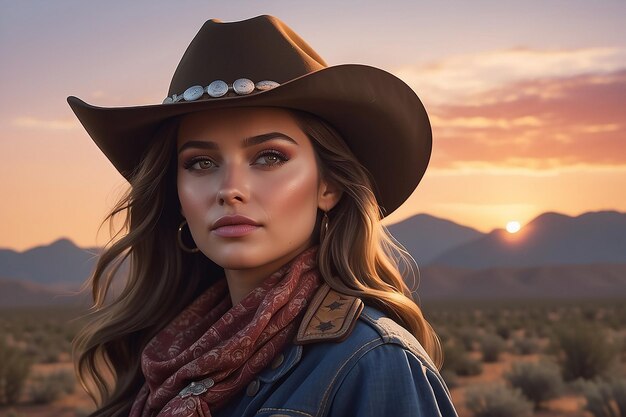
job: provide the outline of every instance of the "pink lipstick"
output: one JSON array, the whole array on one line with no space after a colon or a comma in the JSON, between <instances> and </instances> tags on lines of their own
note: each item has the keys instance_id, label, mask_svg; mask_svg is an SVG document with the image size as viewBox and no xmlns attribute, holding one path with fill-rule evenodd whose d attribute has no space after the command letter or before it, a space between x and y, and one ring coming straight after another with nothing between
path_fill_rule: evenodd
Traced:
<instances>
[{"instance_id":1,"label":"pink lipstick","mask_svg":"<svg viewBox=\"0 0 626 417\"><path fill-rule=\"evenodd\" d=\"M249 234L260 227L260 224L250 218L240 215L228 215L221 217L212 225L211 230L217 235L223 237L241 237Z\"/></svg>"}]
</instances>

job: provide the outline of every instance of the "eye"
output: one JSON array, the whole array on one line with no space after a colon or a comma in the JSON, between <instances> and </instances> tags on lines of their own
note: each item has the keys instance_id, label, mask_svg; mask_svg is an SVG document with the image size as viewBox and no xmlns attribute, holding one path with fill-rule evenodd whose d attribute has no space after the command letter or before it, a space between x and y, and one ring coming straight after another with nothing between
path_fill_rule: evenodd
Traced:
<instances>
[{"instance_id":1,"label":"eye","mask_svg":"<svg viewBox=\"0 0 626 417\"><path fill-rule=\"evenodd\" d=\"M289 160L285 155L280 152L276 150L269 150L265 151L258 155L255 161L264 161L258 164L259 165L272 166L276 166L281 165Z\"/></svg>"},{"instance_id":2,"label":"eye","mask_svg":"<svg viewBox=\"0 0 626 417\"><path fill-rule=\"evenodd\" d=\"M204 158L200 158L196 157L189 160L184 163L184 168L191 171L198 170L204 170L216 167L216 164L212 160Z\"/></svg>"}]
</instances>

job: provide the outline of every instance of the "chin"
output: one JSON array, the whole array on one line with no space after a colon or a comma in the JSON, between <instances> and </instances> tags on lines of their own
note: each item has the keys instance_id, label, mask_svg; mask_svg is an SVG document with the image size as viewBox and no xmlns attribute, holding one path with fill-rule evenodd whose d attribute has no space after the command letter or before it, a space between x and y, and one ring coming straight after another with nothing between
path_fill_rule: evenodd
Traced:
<instances>
[{"instance_id":1,"label":"chin","mask_svg":"<svg viewBox=\"0 0 626 417\"><path fill-rule=\"evenodd\" d=\"M260 260L250 259L244 259L240 256L236 257L219 257L216 259L210 259L214 262L220 266L225 269L231 269L235 270L255 268L265 264L266 263Z\"/></svg>"},{"instance_id":2,"label":"chin","mask_svg":"<svg viewBox=\"0 0 626 417\"><path fill-rule=\"evenodd\" d=\"M258 252L258 250L246 250L242 248L232 248L232 250L224 251L217 251L213 250L204 252L206 256L219 266L225 269L238 270L258 267L264 265L274 259L268 254L262 257Z\"/></svg>"}]
</instances>

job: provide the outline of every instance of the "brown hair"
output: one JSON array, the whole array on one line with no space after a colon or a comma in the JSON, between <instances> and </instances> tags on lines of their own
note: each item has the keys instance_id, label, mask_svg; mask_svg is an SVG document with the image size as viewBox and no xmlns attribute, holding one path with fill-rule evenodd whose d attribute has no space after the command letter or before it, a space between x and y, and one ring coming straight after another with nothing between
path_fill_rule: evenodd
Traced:
<instances>
[{"instance_id":1,"label":"brown hair","mask_svg":"<svg viewBox=\"0 0 626 417\"><path fill-rule=\"evenodd\" d=\"M108 222L112 236L98 260L94 272L84 288L91 287L94 303L88 315L89 321L73 340L73 355L78 379L99 407L91 416L118 416L127 415L135 397L144 382L140 365L141 352L150 339L196 297L215 281L206 277L222 278L224 270L201 254L192 254L182 251L177 243L178 226L182 220L176 186L176 133L179 123L173 118L162 125L132 175L129 188L100 225ZM413 333L440 369L442 361L441 346L435 333L411 298L411 292L404 281L399 268L404 267L415 278L412 258L391 236L380 222L381 216L368 174L333 128L313 115L293 111L295 118L313 144L321 175L342 187L344 195L329 213L330 220L328 233L319 250L319 267L324 280L336 290L361 297L365 303L376 306ZM112 284L118 277L121 265L128 258L130 267L119 295L110 298ZM125 215L123 225L115 234L113 224L119 214Z\"/></svg>"},{"instance_id":2,"label":"brown hair","mask_svg":"<svg viewBox=\"0 0 626 417\"><path fill-rule=\"evenodd\" d=\"M422 345L439 370L443 362L443 355L439 339L412 298L412 292L405 282L410 279L417 286L416 276L419 271L413 258L392 236L381 222L382 214L374 194L371 177L366 169L359 162L338 133L327 123L315 116L302 112L294 112L301 128L310 139L315 150L322 177L343 189L343 197L329 213L329 229L319 251L319 269L324 279L331 287L340 292L360 297L364 302L380 309L412 333Z\"/></svg>"}]
</instances>

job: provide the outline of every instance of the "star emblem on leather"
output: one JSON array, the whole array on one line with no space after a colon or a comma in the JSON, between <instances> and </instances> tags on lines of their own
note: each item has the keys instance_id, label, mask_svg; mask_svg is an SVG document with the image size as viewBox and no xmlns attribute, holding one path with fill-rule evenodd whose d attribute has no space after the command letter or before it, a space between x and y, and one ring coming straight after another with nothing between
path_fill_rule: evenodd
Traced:
<instances>
[{"instance_id":1,"label":"star emblem on leather","mask_svg":"<svg viewBox=\"0 0 626 417\"><path fill-rule=\"evenodd\" d=\"M317 329L323 332L325 332L335 327L336 326L329 321L325 322L319 322L321 323L317 326L316 327Z\"/></svg>"},{"instance_id":2,"label":"star emblem on leather","mask_svg":"<svg viewBox=\"0 0 626 417\"><path fill-rule=\"evenodd\" d=\"M330 304L325 306L327 308L331 311L337 310L338 309L342 307L346 303L340 303L337 301L335 301Z\"/></svg>"},{"instance_id":3,"label":"star emblem on leather","mask_svg":"<svg viewBox=\"0 0 626 417\"><path fill-rule=\"evenodd\" d=\"M323 283L313 298L304 316L295 339L295 344L303 344L317 342L333 341L338 342L345 339L350 333L354 327L364 305L360 298L344 294L334 290L326 283Z\"/></svg>"}]
</instances>

